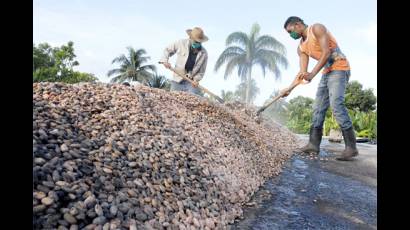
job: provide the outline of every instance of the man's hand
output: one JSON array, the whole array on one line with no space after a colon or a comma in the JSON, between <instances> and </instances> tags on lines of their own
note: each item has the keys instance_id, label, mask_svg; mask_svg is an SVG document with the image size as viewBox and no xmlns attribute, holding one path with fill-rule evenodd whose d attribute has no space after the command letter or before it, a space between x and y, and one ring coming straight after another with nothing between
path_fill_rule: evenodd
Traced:
<instances>
[{"instance_id":1,"label":"man's hand","mask_svg":"<svg viewBox=\"0 0 410 230\"><path fill-rule=\"evenodd\" d=\"M191 83L193 87L196 87L194 88L198 87L199 83L196 81L192 81L192 83Z\"/></svg>"},{"instance_id":2,"label":"man's hand","mask_svg":"<svg viewBox=\"0 0 410 230\"><path fill-rule=\"evenodd\" d=\"M315 76L317 74L312 73L308 73L303 75L303 79L309 82L311 82L311 81Z\"/></svg>"},{"instance_id":3,"label":"man's hand","mask_svg":"<svg viewBox=\"0 0 410 230\"><path fill-rule=\"evenodd\" d=\"M299 72L296 77L299 80L304 80L308 82L309 82L313 79L316 74L308 72Z\"/></svg>"},{"instance_id":4,"label":"man's hand","mask_svg":"<svg viewBox=\"0 0 410 230\"><path fill-rule=\"evenodd\" d=\"M300 72L297 74L297 78L300 80L306 79L304 78L306 77L310 74L307 72Z\"/></svg>"},{"instance_id":5,"label":"man's hand","mask_svg":"<svg viewBox=\"0 0 410 230\"><path fill-rule=\"evenodd\" d=\"M282 90L281 89L280 94L282 94L282 97L286 97L290 94L290 90L287 88L286 88Z\"/></svg>"},{"instance_id":6,"label":"man's hand","mask_svg":"<svg viewBox=\"0 0 410 230\"><path fill-rule=\"evenodd\" d=\"M170 69L171 68L171 64L167 62L163 62L162 64L167 68Z\"/></svg>"}]
</instances>

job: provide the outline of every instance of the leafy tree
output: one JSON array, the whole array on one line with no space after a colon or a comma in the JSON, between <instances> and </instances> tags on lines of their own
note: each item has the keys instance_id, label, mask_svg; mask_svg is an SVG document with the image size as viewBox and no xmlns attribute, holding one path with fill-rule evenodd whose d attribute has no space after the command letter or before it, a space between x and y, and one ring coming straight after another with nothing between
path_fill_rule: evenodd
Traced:
<instances>
[{"instance_id":1,"label":"leafy tree","mask_svg":"<svg viewBox=\"0 0 410 230\"><path fill-rule=\"evenodd\" d=\"M311 125L313 105L314 100L310 98L301 96L297 96L299 97L294 98L289 101L289 107L288 105L289 113L288 111L289 116L289 120L287 124L288 127L293 131L299 133L308 133Z\"/></svg>"},{"instance_id":2,"label":"leafy tree","mask_svg":"<svg viewBox=\"0 0 410 230\"><path fill-rule=\"evenodd\" d=\"M98 80L93 74L87 73L83 73L73 70L73 67L79 65L79 62L75 60L76 55L74 53L74 44L71 40L67 44L60 47L52 47L47 43L42 43L37 46L33 43L33 82L41 82L45 81L52 82L63 82L67 83L88 82L94 82Z\"/></svg>"},{"instance_id":3,"label":"leafy tree","mask_svg":"<svg viewBox=\"0 0 410 230\"><path fill-rule=\"evenodd\" d=\"M376 101L377 103L376 97L373 93L372 89L363 89L363 86L357 81L351 81L353 82L349 82L346 88L345 104L348 109L358 110L364 112L372 111L375 110L376 106Z\"/></svg>"}]
</instances>

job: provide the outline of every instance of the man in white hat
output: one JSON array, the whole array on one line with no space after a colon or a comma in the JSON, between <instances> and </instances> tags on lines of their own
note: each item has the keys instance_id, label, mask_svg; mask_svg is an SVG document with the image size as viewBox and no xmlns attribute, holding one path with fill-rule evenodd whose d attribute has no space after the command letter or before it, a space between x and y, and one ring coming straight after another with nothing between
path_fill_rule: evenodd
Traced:
<instances>
[{"instance_id":1,"label":"man in white hat","mask_svg":"<svg viewBox=\"0 0 410 230\"><path fill-rule=\"evenodd\" d=\"M200 91L197 87L199 82L203 77L206 69L207 61L208 57L207 52L201 43L208 41L208 37L204 33L202 29L198 27L193 27L195 28L186 30L187 34L189 35L189 39L182 39L175 42L170 45L164 50L164 54L160 62L163 63L166 68L170 68L172 66L168 61L169 57L177 53L177 58L175 66L175 70L180 73L185 74L189 78L194 81L194 85L183 79L176 74L175 73L171 82L171 91L183 91L188 92L199 95Z\"/></svg>"}]
</instances>

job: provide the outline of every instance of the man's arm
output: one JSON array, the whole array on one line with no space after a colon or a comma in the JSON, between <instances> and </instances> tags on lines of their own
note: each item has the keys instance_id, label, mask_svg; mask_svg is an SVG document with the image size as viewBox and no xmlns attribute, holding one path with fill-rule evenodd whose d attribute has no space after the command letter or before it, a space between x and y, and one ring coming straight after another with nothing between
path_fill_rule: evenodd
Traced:
<instances>
[{"instance_id":1,"label":"man's arm","mask_svg":"<svg viewBox=\"0 0 410 230\"><path fill-rule=\"evenodd\" d=\"M313 79L326 63L331 53L329 47L329 37L326 29L323 25L319 24L315 24L312 28L313 29L313 33L319 42L322 52L321 56L318 61L314 68L312 70L310 74L304 79L309 81Z\"/></svg>"},{"instance_id":2,"label":"man's arm","mask_svg":"<svg viewBox=\"0 0 410 230\"><path fill-rule=\"evenodd\" d=\"M299 57L300 67L300 71L298 72L307 72L308 65L309 59L308 55L300 50L299 46L297 50Z\"/></svg>"},{"instance_id":3,"label":"man's arm","mask_svg":"<svg viewBox=\"0 0 410 230\"><path fill-rule=\"evenodd\" d=\"M207 62L208 57L206 55L204 62L203 62L201 67L198 73L199 74L196 74L193 78L194 80L198 82L202 79L204 75L206 70Z\"/></svg>"},{"instance_id":4,"label":"man's arm","mask_svg":"<svg viewBox=\"0 0 410 230\"><path fill-rule=\"evenodd\" d=\"M298 77L302 77L302 79L305 74L306 76L308 66L309 58L309 56L305 53L301 51L299 47L298 46L297 52L299 56L300 70L298 74Z\"/></svg>"},{"instance_id":5,"label":"man's arm","mask_svg":"<svg viewBox=\"0 0 410 230\"><path fill-rule=\"evenodd\" d=\"M161 58L160 62L165 63L167 63L166 67L169 68L170 66L168 62L169 57L170 57L176 53L178 49L178 43L181 41L177 41L173 43L166 47L163 53L163 57ZM168 64L169 66L169 67L167 66Z\"/></svg>"},{"instance_id":6,"label":"man's arm","mask_svg":"<svg viewBox=\"0 0 410 230\"><path fill-rule=\"evenodd\" d=\"M194 77L193 75L193 83L194 81L193 85L194 87L198 87L199 83L199 82L203 77L204 76L207 64L207 60L208 58L206 53L204 59L204 60L198 72Z\"/></svg>"}]
</instances>

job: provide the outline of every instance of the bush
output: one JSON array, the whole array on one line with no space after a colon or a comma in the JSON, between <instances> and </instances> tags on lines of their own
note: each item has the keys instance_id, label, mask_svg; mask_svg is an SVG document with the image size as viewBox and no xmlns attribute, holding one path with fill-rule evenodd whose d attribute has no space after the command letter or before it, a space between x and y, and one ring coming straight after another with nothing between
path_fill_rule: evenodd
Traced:
<instances>
[{"instance_id":1,"label":"bush","mask_svg":"<svg viewBox=\"0 0 410 230\"><path fill-rule=\"evenodd\" d=\"M286 125L289 129L296 133L303 134L308 134L311 125L312 117L312 110L313 100L309 98L299 97L291 100L289 104L287 113L288 119ZM348 111L355 131L358 137L365 137L371 139L377 139L377 111L372 111L364 112L357 109L356 110L350 109ZM331 129L340 130L340 127L332 113L330 107L327 112L325 117L323 135L329 135Z\"/></svg>"},{"instance_id":2,"label":"bush","mask_svg":"<svg viewBox=\"0 0 410 230\"><path fill-rule=\"evenodd\" d=\"M355 130L358 137L364 137L372 139L377 139L377 111L363 112L356 110L349 110L349 114L352 120L353 126Z\"/></svg>"},{"instance_id":3,"label":"bush","mask_svg":"<svg viewBox=\"0 0 410 230\"><path fill-rule=\"evenodd\" d=\"M330 109L327 110L329 111L327 111L324 123L323 134L324 135L328 136L330 134L330 130L334 129L335 130L340 130L339 124L337 122Z\"/></svg>"},{"instance_id":4,"label":"bush","mask_svg":"<svg viewBox=\"0 0 410 230\"><path fill-rule=\"evenodd\" d=\"M287 127L291 130L296 133L303 134L309 133L310 125L311 127L312 114L313 99L312 99L308 97L299 96L295 98L294 98L289 101L288 110L288 115L289 119L286 124Z\"/></svg>"}]
</instances>

